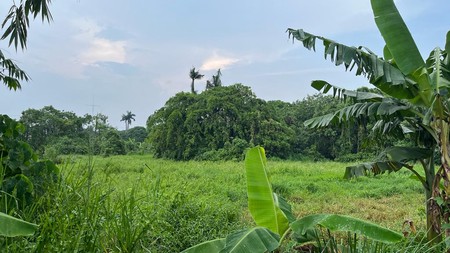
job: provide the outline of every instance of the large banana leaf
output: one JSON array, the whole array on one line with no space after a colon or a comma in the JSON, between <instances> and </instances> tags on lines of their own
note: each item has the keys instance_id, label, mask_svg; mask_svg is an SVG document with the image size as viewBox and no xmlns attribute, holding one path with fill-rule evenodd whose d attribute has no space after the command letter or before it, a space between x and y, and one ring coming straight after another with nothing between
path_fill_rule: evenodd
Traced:
<instances>
[{"instance_id":1,"label":"large banana leaf","mask_svg":"<svg viewBox=\"0 0 450 253\"><path fill-rule=\"evenodd\" d=\"M349 179L355 177L364 176L370 173L375 175L380 174L387 172L396 172L402 168L406 168L411 171L423 182L425 180L419 174L415 172L412 165L408 164L408 162L414 162L420 160L429 159L433 153L433 149L428 149L416 147L390 147L383 151L386 161L380 161L365 163L360 164L346 167L344 178Z\"/></svg>"},{"instance_id":2,"label":"large banana leaf","mask_svg":"<svg viewBox=\"0 0 450 253\"><path fill-rule=\"evenodd\" d=\"M415 43L408 29L396 7L393 0L371 0L372 8L375 21L379 30L385 41L390 53L401 71L406 75L410 74L420 68L426 66Z\"/></svg>"},{"instance_id":3,"label":"large banana leaf","mask_svg":"<svg viewBox=\"0 0 450 253\"><path fill-rule=\"evenodd\" d=\"M446 50L447 55L449 55L450 53L450 31L448 31L446 37L445 52Z\"/></svg>"},{"instance_id":4,"label":"large banana leaf","mask_svg":"<svg viewBox=\"0 0 450 253\"><path fill-rule=\"evenodd\" d=\"M344 99L344 101L347 97L352 98L358 101L380 101L384 98L381 94L366 92L355 91L349 90L344 89L331 84L326 81L322 80L316 80L312 81L311 86L317 90L320 91L325 94L329 92L331 88L333 91L333 97L340 98Z\"/></svg>"},{"instance_id":5,"label":"large banana leaf","mask_svg":"<svg viewBox=\"0 0 450 253\"><path fill-rule=\"evenodd\" d=\"M217 239L209 241L207 241L189 248L181 252L182 253L212 253L219 252L225 247L225 243L226 239L224 238L220 238L222 239Z\"/></svg>"},{"instance_id":6,"label":"large banana leaf","mask_svg":"<svg viewBox=\"0 0 450 253\"><path fill-rule=\"evenodd\" d=\"M386 172L395 172L406 166L405 164L397 162L389 161L385 161L381 162L372 162L359 164L346 167L346 170L344 176L345 179L350 179L355 177L366 176L369 174L373 174L375 175L382 174Z\"/></svg>"},{"instance_id":7,"label":"large banana leaf","mask_svg":"<svg viewBox=\"0 0 450 253\"><path fill-rule=\"evenodd\" d=\"M386 155L389 160L399 162L407 162L430 158L433 154L433 150L431 149L422 148L416 147L405 147L393 146L395 147L390 147L385 150Z\"/></svg>"},{"instance_id":8,"label":"large banana leaf","mask_svg":"<svg viewBox=\"0 0 450 253\"><path fill-rule=\"evenodd\" d=\"M386 243L395 243L401 241L403 237L402 234L396 232L379 226L375 224L348 216L332 214L316 214L303 217L290 225L294 232L299 235L304 235L311 229L315 228L319 225L332 231L341 231L350 232L362 235L370 239Z\"/></svg>"},{"instance_id":9,"label":"large banana leaf","mask_svg":"<svg viewBox=\"0 0 450 253\"><path fill-rule=\"evenodd\" d=\"M266 168L266 159L264 149L261 147L256 147L249 150L246 155L245 163L247 182L248 204L250 212L258 226L265 227L278 234L282 234L289 228L289 222L287 217L281 209L279 199L273 193L267 169Z\"/></svg>"},{"instance_id":10,"label":"large banana leaf","mask_svg":"<svg viewBox=\"0 0 450 253\"><path fill-rule=\"evenodd\" d=\"M0 236L12 237L19 236L28 236L33 235L36 230L37 230L38 226L35 224L24 221L8 215L4 213L0 212Z\"/></svg>"},{"instance_id":11,"label":"large banana leaf","mask_svg":"<svg viewBox=\"0 0 450 253\"><path fill-rule=\"evenodd\" d=\"M263 227L257 227L246 230L241 230L229 235L226 239L226 244L224 248L219 253L245 253L243 252L261 253L273 251L279 247L279 243L280 237L268 229Z\"/></svg>"},{"instance_id":12,"label":"large banana leaf","mask_svg":"<svg viewBox=\"0 0 450 253\"><path fill-rule=\"evenodd\" d=\"M333 124L336 125L340 124L344 122L351 122L363 117L375 119L380 119L384 117L391 116L395 118L401 118L405 116L413 116L413 112L411 110L411 106L406 104L399 100L390 99L386 99L382 101L370 102L356 103L345 107L333 113L328 114L321 116L315 117L305 121L304 124L306 127L315 128L319 128L328 126Z\"/></svg>"},{"instance_id":13,"label":"large banana leaf","mask_svg":"<svg viewBox=\"0 0 450 253\"><path fill-rule=\"evenodd\" d=\"M301 29L297 30L289 28L288 30L289 36L302 42L305 48L315 50L315 46L316 40L322 40L325 47L324 51L325 57L329 56L331 61L335 63L335 65L344 65L347 70L351 70L356 67L356 75L365 75L369 80L369 82L384 92L394 97L401 99L413 99L419 95L419 90L415 82L411 82L399 69L387 61L377 56L377 55L363 47L352 47L344 45L323 37L314 35L306 32Z\"/></svg>"},{"instance_id":14,"label":"large banana leaf","mask_svg":"<svg viewBox=\"0 0 450 253\"><path fill-rule=\"evenodd\" d=\"M434 89L436 89L437 93L442 94L448 94L450 87L450 71L449 66L446 65L445 61L445 57L447 53L439 48L435 48L430 54L430 55L426 62L427 67L431 83Z\"/></svg>"}]
</instances>

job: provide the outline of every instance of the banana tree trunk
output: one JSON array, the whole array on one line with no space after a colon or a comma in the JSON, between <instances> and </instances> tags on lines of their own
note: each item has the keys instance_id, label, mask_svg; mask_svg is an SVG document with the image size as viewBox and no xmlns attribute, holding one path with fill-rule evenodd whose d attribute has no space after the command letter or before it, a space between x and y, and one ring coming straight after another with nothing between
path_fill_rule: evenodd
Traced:
<instances>
[{"instance_id":1,"label":"banana tree trunk","mask_svg":"<svg viewBox=\"0 0 450 253\"><path fill-rule=\"evenodd\" d=\"M439 186L440 176L435 174L434 163L434 158L432 155L430 158L425 160L423 164L425 171L426 182L424 186L425 190L426 200L426 207L427 229L427 239L434 244L438 243L442 241L441 226L441 217L440 208L436 200L440 193L439 190Z\"/></svg>"}]
</instances>

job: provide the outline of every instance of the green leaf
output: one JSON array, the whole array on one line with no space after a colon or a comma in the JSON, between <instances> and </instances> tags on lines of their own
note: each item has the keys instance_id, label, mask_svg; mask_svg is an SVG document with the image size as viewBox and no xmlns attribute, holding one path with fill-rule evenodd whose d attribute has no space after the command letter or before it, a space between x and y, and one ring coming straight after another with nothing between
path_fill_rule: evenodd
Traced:
<instances>
[{"instance_id":1,"label":"green leaf","mask_svg":"<svg viewBox=\"0 0 450 253\"><path fill-rule=\"evenodd\" d=\"M273 251L279 247L279 241L280 239L278 235L273 233L269 229L261 227L257 227L246 230L242 230L231 234L226 238L226 244L224 248L219 253L233 253L244 252L261 253Z\"/></svg>"},{"instance_id":2,"label":"green leaf","mask_svg":"<svg viewBox=\"0 0 450 253\"><path fill-rule=\"evenodd\" d=\"M395 172L399 170L405 166L405 164L393 161L380 161L378 162L364 163L356 165L346 167L346 170L344 176L345 179L350 179L356 177L365 176L370 173L372 173L375 175L382 174L386 172Z\"/></svg>"},{"instance_id":3,"label":"green leaf","mask_svg":"<svg viewBox=\"0 0 450 253\"><path fill-rule=\"evenodd\" d=\"M24 221L8 215L4 213L0 212L0 236L12 237L19 236L29 236L34 234L38 227L38 225Z\"/></svg>"},{"instance_id":4,"label":"green leaf","mask_svg":"<svg viewBox=\"0 0 450 253\"><path fill-rule=\"evenodd\" d=\"M331 89L333 89L333 97L346 99L348 97L353 98L358 101L380 101L383 97L382 95L374 93L357 91L347 90L343 88L338 87L331 84L326 81L322 80L316 80L312 81L311 86L317 90L320 91L325 94Z\"/></svg>"},{"instance_id":5,"label":"green leaf","mask_svg":"<svg viewBox=\"0 0 450 253\"><path fill-rule=\"evenodd\" d=\"M225 243L226 239L224 238L220 238L222 239L217 239L209 241L204 242L184 250L180 253L217 253L221 251L225 246Z\"/></svg>"},{"instance_id":6,"label":"green leaf","mask_svg":"<svg viewBox=\"0 0 450 253\"><path fill-rule=\"evenodd\" d=\"M299 235L304 235L309 229L313 229L319 225L324 227L332 231L341 231L350 232L365 236L367 238L385 243L395 243L401 241L403 237L402 234L396 232L369 222L343 215L329 214L316 214L303 217L290 225L294 232Z\"/></svg>"},{"instance_id":7,"label":"green leaf","mask_svg":"<svg viewBox=\"0 0 450 253\"><path fill-rule=\"evenodd\" d=\"M408 29L396 7L393 0L371 0L372 8L375 21L379 30L385 41L388 48L400 70L406 75L413 73L416 70L424 66L425 64L415 43Z\"/></svg>"},{"instance_id":8,"label":"green leaf","mask_svg":"<svg viewBox=\"0 0 450 253\"><path fill-rule=\"evenodd\" d=\"M282 211L285 216L288 220L289 223L294 222L296 219L294 215L293 216L291 206L282 196L278 196L276 193L272 193L274 194L274 198L278 201L276 201L277 205Z\"/></svg>"},{"instance_id":9,"label":"green leaf","mask_svg":"<svg viewBox=\"0 0 450 253\"><path fill-rule=\"evenodd\" d=\"M446 39L445 50L447 54L450 54L450 31L448 31L446 35Z\"/></svg>"},{"instance_id":10,"label":"green leaf","mask_svg":"<svg viewBox=\"0 0 450 253\"><path fill-rule=\"evenodd\" d=\"M266 159L264 149L261 147L254 147L247 152L245 160L247 183L248 203L249 209L257 225L260 226L265 227L278 234L283 234L288 229L289 225L288 219L279 206L278 201L273 193L267 169L266 168Z\"/></svg>"},{"instance_id":11,"label":"green leaf","mask_svg":"<svg viewBox=\"0 0 450 253\"><path fill-rule=\"evenodd\" d=\"M356 66L356 75L363 75L369 79L369 82L387 94L400 99L413 99L419 95L417 85L409 79L407 79L405 74L395 66L386 60L379 57L365 47L351 47L338 43L326 38L308 33L302 30L297 30L289 28L288 30L289 36L302 42L307 49L315 49L315 43L317 39L322 40L325 48L324 52L326 59L328 55L330 60L337 65L344 65L346 69L352 71Z\"/></svg>"},{"instance_id":12,"label":"green leaf","mask_svg":"<svg viewBox=\"0 0 450 253\"><path fill-rule=\"evenodd\" d=\"M356 121L361 118L381 119L387 116L397 117L400 118L404 116L413 116L413 112L411 110L411 106L406 104L400 100L392 99L385 99L381 101L356 103L345 107L333 113L328 114L321 116L315 117L305 121L304 124L306 127L313 128L319 128L328 126L333 124L337 125L341 124L345 122L352 122Z\"/></svg>"},{"instance_id":13,"label":"green leaf","mask_svg":"<svg viewBox=\"0 0 450 253\"><path fill-rule=\"evenodd\" d=\"M413 161L430 158L433 154L433 150L424 148L412 147L390 147L385 150L387 156L389 160L403 163L406 162Z\"/></svg>"}]
</instances>

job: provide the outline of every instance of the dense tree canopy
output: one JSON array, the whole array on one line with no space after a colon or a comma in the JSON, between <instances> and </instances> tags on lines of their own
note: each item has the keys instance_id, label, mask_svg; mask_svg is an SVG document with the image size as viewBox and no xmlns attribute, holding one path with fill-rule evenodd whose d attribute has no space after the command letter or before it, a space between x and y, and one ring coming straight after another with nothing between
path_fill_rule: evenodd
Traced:
<instances>
[{"instance_id":1,"label":"dense tree canopy","mask_svg":"<svg viewBox=\"0 0 450 253\"><path fill-rule=\"evenodd\" d=\"M200 159L218 159L241 158L244 150L249 147L257 145L264 146L269 156L284 158L302 158L307 157L334 159L349 153L360 151L354 148L352 143L357 140L358 134L343 132L340 128L311 130L304 127L303 122L311 117L320 115L324 112L335 110L342 107L344 103L325 96L312 96L300 101L293 103L278 101L265 101L256 97L249 87L239 84L228 86L219 86L208 89L201 94L179 93L169 99L163 107L150 116L147 122L149 137L155 156L160 157L179 160Z\"/></svg>"}]
</instances>

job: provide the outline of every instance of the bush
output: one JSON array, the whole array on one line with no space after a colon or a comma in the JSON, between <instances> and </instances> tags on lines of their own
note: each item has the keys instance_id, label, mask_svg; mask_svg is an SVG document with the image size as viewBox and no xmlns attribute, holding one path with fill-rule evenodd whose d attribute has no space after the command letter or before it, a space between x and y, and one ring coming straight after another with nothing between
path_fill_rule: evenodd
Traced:
<instances>
[{"instance_id":1,"label":"bush","mask_svg":"<svg viewBox=\"0 0 450 253\"><path fill-rule=\"evenodd\" d=\"M1 188L0 203L0 212L10 213L21 210L25 207L31 205L35 200L44 195L46 191L57 179L58 168L50 161L38 161L37 156L34 152L29 144L21 140L25 129L23 125L5 115L0 115L0 184Z\"/></svg>"}]
</instances>

